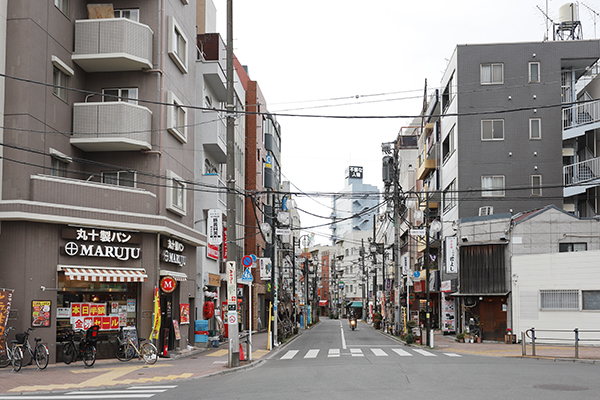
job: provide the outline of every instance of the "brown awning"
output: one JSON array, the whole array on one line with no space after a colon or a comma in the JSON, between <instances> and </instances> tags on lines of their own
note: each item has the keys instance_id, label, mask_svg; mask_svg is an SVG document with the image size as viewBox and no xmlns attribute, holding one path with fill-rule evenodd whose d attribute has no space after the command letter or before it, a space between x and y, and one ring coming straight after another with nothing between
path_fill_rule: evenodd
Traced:
<instances>
[{"instance_id":1,"label":"brown awning","mask_svg":"<svg viewBox=\"0 0 600 400\"><path fill-rule=\"evenodd\" d=\"M59 266L57 270L64 272L68 280L73 280L99 282L145 282L148 277L144 268L122 268L100 267Z\"/></svg>"}]
</instances>

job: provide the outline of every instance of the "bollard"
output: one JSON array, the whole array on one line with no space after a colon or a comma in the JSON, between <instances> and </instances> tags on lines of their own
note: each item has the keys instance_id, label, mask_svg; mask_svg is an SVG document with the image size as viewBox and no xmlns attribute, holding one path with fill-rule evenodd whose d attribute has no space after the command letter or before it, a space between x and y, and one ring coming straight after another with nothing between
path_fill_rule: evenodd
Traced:
<instances>
[{"instance_id":1,"label":"bollard","mask_svg":"<svg viewBox=\"0 0 600 400\"><path fill-rule=\"evenodd\" d=\"M574 329L575 335L575 358L578 359L579 349L579 335L578 328L576 328Z\"/></svg>"},{"instance_id":2,"label":"bollard","mask_svg":"<svg viewBox=\"0 0 600 400\"><path fill-rule=\"evenodd\" d=\"M521 331L521 335L522 351L522 355L525 356L526 356L526 332Z\"/></svg>"},{"instance_id":3,"label":"bollard","mask_svg":"<svg viewBox=\"0 0 600 400\"><path fill-rule=\"evenodd\" d=\"M531 328L532 338L532 355L535 356L536 356L535 343L535 328L533 327Z\"/></svg>"}]
</instances>

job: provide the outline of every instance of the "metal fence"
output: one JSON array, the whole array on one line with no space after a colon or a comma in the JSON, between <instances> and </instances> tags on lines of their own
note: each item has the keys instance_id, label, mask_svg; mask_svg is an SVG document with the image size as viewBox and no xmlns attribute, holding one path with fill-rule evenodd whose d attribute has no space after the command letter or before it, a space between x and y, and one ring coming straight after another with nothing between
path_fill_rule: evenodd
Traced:
<instances>
[{"instance_id":1,"label":"metal fence","mask_svg":"<svg viewBox=\"0 0 600 400\"><path fill-rule=\"evenodd\" d=\"M579 347L582 342L586 342L590 344L594 343L596 344L600 343L600 330L587 330L575 328L571 330L567 329L553 329L537 330L533 327L521 333L522 353L523 357L527 355L527 340L528 338L532 349L532 355L536 357L536 344L547 343L573 345L574 349L574 357L579 359ZM549 336L540 336L541 333Z\"/></svg>"}]
</instances>

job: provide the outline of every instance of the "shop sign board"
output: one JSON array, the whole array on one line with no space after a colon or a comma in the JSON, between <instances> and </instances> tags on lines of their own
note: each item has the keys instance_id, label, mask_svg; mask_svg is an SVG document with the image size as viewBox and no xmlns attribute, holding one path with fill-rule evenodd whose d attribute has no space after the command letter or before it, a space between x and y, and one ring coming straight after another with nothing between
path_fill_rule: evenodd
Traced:
<instances>
[{"instance_id":1,"label":"shop sign board","mask_svg":"<svg viewBox=\"0 0 600 400\"><path fill-rule=\"evenodd\" d=\"M457 262L457 239L456 235L451 237L446 237L446 273L458 273Z\"/></svg>"},{"instance_id":2,"label":"shop sign board","mask_svg":"<svg viewBox=\"0 0 600 400\"><path fill-rule=\"evenodd\" d=\"M176 282L174 278L170 276L165 276L161 279L160 284L161 290L166 293L170 293L174 291L176 287Z\"/></svg>"},{"instance_id":3,"label":"shop sign board","mask_svg":"<svg viewBox=\"0 0 600 400\"><path fill-rule=\"evenodd\" d=\"M220 275L210 273L206 273L208 274L208 280L207 284L210 286L215 286L219 287L220 285L221 280L220 279Z\"/></svg>"},{"instance_id":4,"label":"shop sign board","mask_svg":"<svg viewBox=\"0 0 600 400\"><path fill-rule=\"evenodd\" d=\"M121 320L119 314L115 314L107 315L107 305L104 303L71 303L70 314L70 321L73 329L82 329L86 330L94 325L98 325L101 330L117 330L121 325Z\"/></svg>"},{"instance_id":5,"label":"shop sign board","mask_svg":"<svg viewBox=\"0 0 600 400\"><path fill-rule=\"evenodd\" d=\"M217 261L219 260L219 246L217 245L212 245L208 244L206 248L207 250L206 257Z\"/></svg>"},{"instance_id":6,"label":"shop sign board","mask_svg":"<svg viewBox=\"0 0 600 400\"><path fill-rule=\"evenodd\" d=\"M218 209L208 209L207 230L207 241L209 245L217 246L223 243L223 239L222 230L223 229L222 222L222 211Z\"/></svg>"},{"instance_id":7,"label":"shop sign board","mask_svg":"<svg viewBox=\"0 0 600 400\"><path fill-rule=\"evenodd\" d=\"M35 299L32 303L32 327L50 327L51 318L50 314L51 310L51 300L46 300L40 301Z\"/></svg>"},{"instance_id":8,"label":"shop sign board","mask_svg":"<svg viewBox=\"0 0 600 400\"><path fill-rule=\"evenodd\" d=\"M72 257L95 257L116 259L122 261L127 261L133 259L139 259L141 256L141 247L131 245L141 243L141 235L136 233L92 228L64 228L62 231L62 238L69 240L61 250L66 255Z\"/></svg>"},{"instance_id":9,"label":"shop sign board","mask_svg":"<svg viewBox=\"0 0 600 400\"><path fill-rule=\"evenodd\" d=\"M177 240L170 238L164 238L162 243L165 248L162 253L162 257L163 261L169 263L176 264L182 267L186 265L187 257L182 254L185 249L185 245Z\"/></svg>"},{"instance_id":10,"label":"shop sign board","mask_svg":"<svg viewBox=\"0 0 600 400\"><path fill-rule=\"evenodd\" d=\"M236 287L237 289L236 265L235 261L227 261L227 301L228 305L237 305L237 298Z\"/></svg>"},{"instance_id":11,"label":"shop sign board","mask_svg":"<svg viewBox=\"0 0 600 400\"><path fill-rule=\"evenodd\" d=\"M127 312L135 312L136 310L136 299L127 299Z\"/></svg>"}]
</instances>

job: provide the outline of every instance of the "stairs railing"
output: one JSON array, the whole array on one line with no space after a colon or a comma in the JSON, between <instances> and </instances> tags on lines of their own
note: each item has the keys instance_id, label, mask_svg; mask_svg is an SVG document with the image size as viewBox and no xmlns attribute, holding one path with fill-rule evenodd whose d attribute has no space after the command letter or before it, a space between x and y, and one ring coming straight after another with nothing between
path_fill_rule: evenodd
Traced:
<instances>
[{"instance_id":1,"label":"stairs railing","mask_svg":"<svg viewBox=\"0 0 600 400\"><path fill-rule=\"evenodd\" d=\"M600 158L596 158L569 165L563 167L563 185L568 186L575 185L579 183L600 179Z\"/></svg>"}]
</instances>

